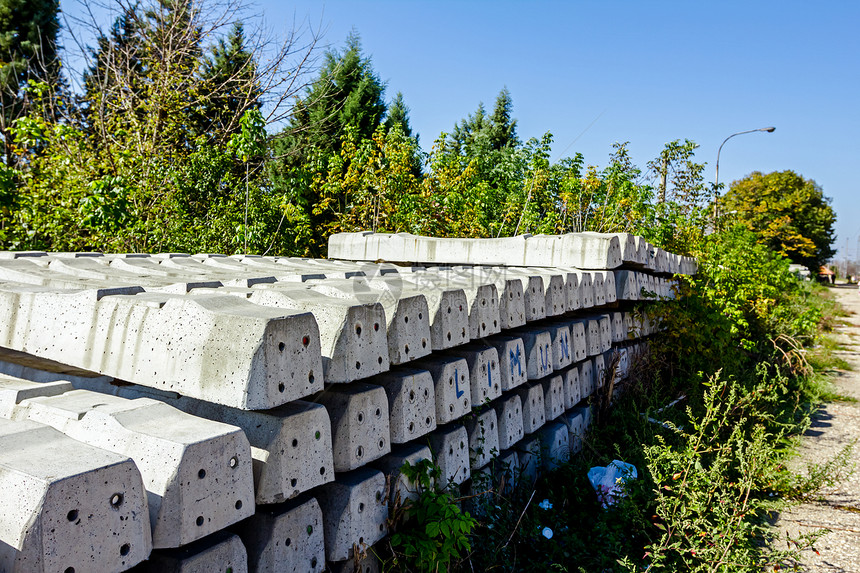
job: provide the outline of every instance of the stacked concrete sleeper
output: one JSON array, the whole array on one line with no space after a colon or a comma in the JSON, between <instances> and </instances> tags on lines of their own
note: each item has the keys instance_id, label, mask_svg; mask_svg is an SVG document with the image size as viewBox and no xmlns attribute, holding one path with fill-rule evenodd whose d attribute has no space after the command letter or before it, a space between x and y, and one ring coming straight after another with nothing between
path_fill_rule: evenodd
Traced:
<instances>
[{"instance_id":1,"label":"stacked concrete sleeper","mask_svg":"<svg viewBox=\"0 0 860 573\"><path fill-rule=\"evenodd\" d=\"M519 479L531 480L578 452L590 422L589 397L611 374L618 385L647 350L647 337L658 329L640 303L673 297L672 275L695 273L695 261L666 253L635 236L589 234L470 240L358 233L332 236L328 260L247 256L0 252L0 442L0 475L17 476L0 493L10 511L0 513L0 569L8 571L299 571L351 571L356 555L367 553L361 571L378 568L371 547L384 538L390 508L416 493L399 471L404 462L430 458L443 470L440 485L470 489L476 479L509 471ZM46 459L39 450L63 452Z\"/></svg>"}]
</instances>

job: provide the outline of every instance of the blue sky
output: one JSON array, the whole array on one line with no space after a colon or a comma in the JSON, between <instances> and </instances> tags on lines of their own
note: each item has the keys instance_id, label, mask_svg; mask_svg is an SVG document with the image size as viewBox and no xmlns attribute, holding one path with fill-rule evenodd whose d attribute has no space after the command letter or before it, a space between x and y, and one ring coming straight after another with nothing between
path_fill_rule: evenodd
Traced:
<instances>
[{"instance_id":1,"label":"blue sky","mask_svg":"<svg viewBox=\"0 0 860 573\"><path fill-rule=\"evenodd\" d=\"M720 180L728 183L753 171L794 170L820 184L837 212L837 257L860 258L860 195L856 177L860 115L858 96L860 89L860 2L609 1L561 2L378 0L263 0L252 4L247 13L258 16L275 35L302 22L322 27L324 44L340 48L350 30L356 28L379 76L386 82L388 98L401 91L410 110L411 122L426 150L441 131L448 131L482 102L490 108L501 87L510 89L521 139L553 132L557 157L582 152L587 163L604 166L615 142L629 141L634 161L642 168L669 140L689 138L699 144L697 160L707 163L707 179L713 181L717 149L725 137L739 131L775 125L777 131L738 136L727 143L720 156ZM70 12L80 9L72 0L64 0L61 7Z\"/></svg>"}]
</instances>

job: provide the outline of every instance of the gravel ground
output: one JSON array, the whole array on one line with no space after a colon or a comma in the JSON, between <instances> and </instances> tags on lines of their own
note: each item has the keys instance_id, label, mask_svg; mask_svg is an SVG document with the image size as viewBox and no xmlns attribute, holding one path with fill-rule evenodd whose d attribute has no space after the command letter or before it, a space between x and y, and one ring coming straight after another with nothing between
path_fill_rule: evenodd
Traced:
<instances>
[{"instance_id":1,"label":"gravel ground","mask_svg":"<svg viewBox=\"0 0 860 573\"><path fill-rule=\"evenodd\" d=\"M806 503L781 513L775 523L784 538L786 532L793 536L820 530L830 530L815 545L815 550L805 550L798 567L801 572L843 572L860 573L860 443L852 450L851 461L857 469L846 479L834 486L823 490L819 501ZM834 402L826 405L815 417L812 426L804 437L797 462L801 468L806 462L821 463L835 456L842 448L860 438L860 402ZM852 371L839 371L834 378L836 393L860 399L860 295L856 287L846 287L833 288L839 302L850 315L846 319L849 325L836 328L836 338L845 349L837 353L853 367Z\"/></svg>"}]
</instances>

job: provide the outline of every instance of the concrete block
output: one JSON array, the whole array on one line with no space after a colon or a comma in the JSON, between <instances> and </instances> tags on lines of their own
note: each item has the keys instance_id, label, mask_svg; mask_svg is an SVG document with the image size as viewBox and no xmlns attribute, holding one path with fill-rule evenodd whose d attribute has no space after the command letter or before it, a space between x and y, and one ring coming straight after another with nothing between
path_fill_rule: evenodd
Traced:
<instances>
[{"instance_id":1,"label":"concrete block","mask_svg":"<svg viewBox=\"0 0 860 573\"><path fill-rule=\"evenodd\" d=\"M526 321L525 300L522 281L515 278L507 278L504 269L491 269L473 268L456 271L457 274L469 280L487 284L494 284L499 297L498 309L499 309L500 328L504 330L524 325Z\"/></svg>"},{"instance_id":2,"label":"concrete block","mask_svg":"<svg viewBox=\"0 0 860 573\"><path fill-rule=\"evenodd\" d=\"M597 386L596 386L593 363L592 359L586 359L578 364L580 385L581 389L581 399L585 399L592 395Z\"/></svg>"},{"instance_id":3,"label":"concrete block","mask_svg":"<svg viewBox=\"0 0 860 573\"><path fill-rule=\"evenodd\" d=\"M323 513L320 505L314 497L304 496L286 503L274 506L259 506L254 515L234 528L240 536L247 550L249 570L262 573L287 572L293 573L320 572L325 571L325 550Z\"/></svg>"},{"instance_id":4,"label":"concrete block","mask_svg":"<svg viewBox=\"0 0 860 573\"><path fill-rule=\"evenodd\" d=\"M389 409L389 422L392 444L401 444L411 441L435 429L436 425L436 405L434 384L431 374L425 370L409 369L403 368L373 377L371 382L383 387L387 397Z\"/></svg>"},{"instance_id":5,"label":"concrete block","mask_svg":"<svg viewBox=\"0 0 860 573\"><path fill-rule=\"evenodd\" d=\"M280 283L255 285L252 289L225 289L236 295L246 297L256 305L310 312L320 326L322 365L327 383L339 383L359 380L388 370L390 366L384 309L380 303L362 304L357 301L326 296L309 289L305 289Z\"/></svg>"},{"instance_id":6,"label":"concrete block","mask_svg":"<svg viewBox=\"0 0 860 573\"><path fill-rule=\"evenodd\" d=\"M567 325L571 333L571 351L573 363L583 360L587 357L588 353L586 334L587 321L576 320L572 321L568 320L561 323Z\"/></svg>"},{"instance_id":7,"label":"concrete block","mask_svg":"<svg viewBox=\"0 0 860 573\"><path fill-rule=\"evenodd\" d=\"M577 411L571 410L562 415L560 419L567 429L568 433L568 440L571 456L581 451L585 432L583 414Z\"/></svg>"},{"instance_id":8,"label":"concrete block","mask_svg":"<svg viewBox=\"0 0 860 573\"><path fill-rule=\"evenodd\" d=\"M602 353L592 357L595 385L595 389L603 388L607 381L607 372L604 354Z\"/></svg>"},{"instance_id":9,"label":"concrete block","mask_svg":"<svg viewBox=\"0 0 860 573\"><path fill-rule=\"evenodd\" d=\"M592 284L594 300L594 306L601 307L607 304L606 295L606 289L604 283L604 277L603 273L596 271L591 271L592 279Z\"/></svg>"},{"instance_id":10,"label":"concrete block","mask_svg":"<svg viewBox=\"0 0 860 573\"><path fill-rule=\"evenodd\" d=\"M146 293L128 295L96 290L66 293L7 287L0 291L0 314L14 318L0 324L0 345L128 381L173 391L197 398L243 409L263 409L273 407L310 393L320 387L319 331L313 316L307 313L261 307L234 297L207 295L186 296Z\"/></svg>"},{"instance_id":11,"label":"concrete block","mask_svg":"<svg viewBox=\"0 0 860 573\"><path fill-rule=\"evenodd\" d=\"M225 531L219 531L207 537L177 549L167 549L153 550L148 560L130 570L130 573L206 573L214 571L228 571L232 573L248 573L247 553L239 536Z\"/></svg>"},{"instance_id":12,"label":"concrete block","mask_svg":"<svg viewBox=\"0 0 860 573\"><path fill-rule=\"evenodd\" d=\"M495 348L499 359L501 388L504 393L526 382L527 378L526 354L522 338L502 335L496 335L485 340Z\"/></svg>"},{"instance_id":13,"label":"concrete block","mask_svg":"<svg viewBox=\"0 0 860 573\"><path fill-rule=\"evenodd\" d=\"M544 319L547 315L546 306L546 289L549 285L544 283L544 277L540 274L528 271L521 267L506 267L502 270L506 279L516 278L520 281L523 294L525 317L525 322L530 322Z\"/></svg>"},{"instance_id":14,"label":"concrete block","mask_svg":"<svg viewBox=\"0 0 860 573\"><path fill-rule=\"evenodd\" d=\"M465 359L443 356L435 356L431 359L418 361L412 366L428 370L433 378L435 401L436 420L437 426L446 423L456 420L469 413L471 409L471 388L468 365Z\"/></svg>"},{"instance_id":15,"label":"concrete block","mask_svg":"<svg viewBox=\"0 0 860 573\"><path fill-rule=\"evenodd\" d=\"M133 461L126 457L78 442L47 426L33 422L0 419L0 475L4 476L0 493L0 570L11 573L38 571L112 572L125 570L144 560L152 549L146 497L140 475Z\"/></svg>"},{"instance_id":16,"label":"concrete block","mask_svg":"<svg viewBox=\"0 0 860 573\"><path fill-rule=\"evenodd\" d=\"M617 356L616 369L616 380L625 380L629 377L630 363L630 349L622 347L615 350Z\"/></svg>"},{"instance_id":17,"label":"concrete block","mask_svg":"<svg viewBox=\"0 0 860 573\"><path fill-rule=\"evenodd\" d=\"M522 402L523 424L523 429L526 434L530 434L536 431L543 426L546 420L546 411L544 397L543 387L541 383L537 382L524 385L515 390Z\"/></svg>"},{"instance_id":18,"label":"concrete block","mask_svg":"<svg viewBox=\"0 0 860 573\"><path fill-rule=\"evenodd\" d=\"M522 400L516 392L505 395L494 403L492 407L496 410L499 433L499 444L501 449L507 449L513 447L515 443L521 439L524 434L522 406Z\"/></svg>"},{"instance_id":19,"label":"concrete block","mask_svg":"<svg viewBox=\"0 0 860 573\"><path fill-rule=\"evenodd\" d=\"M605 314L598 317L599 335L601 352L604 352L608 350L612 347L613 340L612 323L611 315Z\"/></svg>"},{"instance_id":20,"label":"concrete block","mask_svg":"<svg viewBox=\"0 0 860 573\"><path fill-rule=\"evenodd\" d=\"M515 449L518 455L519 475L518 480L520 484L527 485L533 484L541 473L542 466L541 445L539 436L535 434L527 435L515 445Z\"/></svg>"},{"instance_id":21,"label":"concrete block","mask_svg":"<svg viewBox=\"0 0 860 573\"><path fill-rule=\"evenodd\" d=\"M616 299L619 301L632 301L639 300L640 285L639 272L628 270L615 270L614 276L616 291Z\"/></svg>"},{"instance_id":22,"label":"concrete block","mask_svg":"<svg viewBox=\"0 0 860 573\"><path fill-rule=\"evenodd\" d=\"M107 380L79 378L75 380L75 386L107 394L112 394L130 398L150 397L168 404L192 415L240 427L250 443L255 488L256 504L279 503L334 479L330 417L324 406L300 400L266 411L248 411L231 408L136 385L112 384Z\"/></svg>"},{"instance_id":23,"label":"concrete block","mask_svg":"<svg viewBox=\"0 0 860 573\"><path fill-rule=\"evenodd\" d=\"M347 473L338 475L336 481L320 487L318 495L318 499L323 515L324 536L326 558L330 561L343 561L353 556L353 545L360 551L382 539L387 533L387 522L388 513L385 478L381 472L366 467Z\"/></svg>"},{"instance_id":24,"label":"concrete block","mask_svg":"<svg viewBox=\"0 0 860 573\"><path fill-rule=\"evenodd\" d=\"M542 283L544 298L542 303L546 317L559 316L572 309L568 309L568 288L566 284L566 278L564 274L550 269L533 267L509 268L508 272L513 272L522 273L530 277L541 277ZM527 294L526 302L528 312L529 304L529 295ZM570 286L575 291L577 284ZM529 320L527 311L527 322ZM528 289L533 294L535 292Z\"/></svg>"},{"instance_id":25,"label":"concrete block","mask_svg":"<svg viewBox=\"0 0 860 573\"><path fill-rule=\"evenodd\" d=\"M386 329L389 360L392 365L401 364L431 354L430 318L427 301L423 294L406 295L400 289L384 288L373 288L379 286L380 282L370 283L362 278L348 279L327 279L307 281L305 284L315 291L330 297L358 301L363 304L380 303L383 307L386 320Z\"/></svg>"},{"instance_id":26,"label":"concrete block","mask_svg":"<svg viewBox=\"0 0 860 573\"><path fill-rule=\"evenodd\" d=\"M602 352L602 342L601 338L599 318L595 317L589 317L587 318L577 319L571 322L581 324L585 342L585 350L586 356L594 356ZM571 326L572 332L574 327Z\"/></svg>"},{"instance_id":27,"label":"concrete block","mask_svg":"<svg viewBox=\"0 0 860 573\"><path fill-rule=\"evenodd\" d=\"M417 282L407 282L405 276L398 274L387 274L380 278L369 278L368 281L373 287L390 289L410 297L421 293L425 298L428 308L430 327L431 350L437 351L465 344L469 341L469 306L464 289L442 287L432 281L422 279L420 274L413 275Z\"/></svg>"},{"instance_id":28,"label":"concrete block","mask_svg":"<svg viewBox=\"0 0 860 573\"><path fill-rule=\"evenodd\" d=\"M392 446L392 453L370 463L370 467L381 471L384 475L389 488L389 507L391 512L409 500L416 500L419 494L418 484L406 478L400 470L407 461L413 466L422 460L432 460L432 453L427 445L419 443Z\"/></svg>"},{"instance_id":29,"label":"concrete block","mask_svg":"<svg viewBox=\"0 0 860 573\"><path fill-rule=\"evenodd\" d=\"M637 339L645 336L643 329L641 317L641 312L624 312L626 326L628 330L627 340Z\"/></svg>"},{"instance_id":30,"label":"concrete block","mask_svg":"<svg viewBox=\"0 0 860 573\"><path fill-rule=\"evenodd\" d=\"M495 265L553 267L563 264L571 264L583 268L615 268L621 264L621 250L618 237L589 233L572 233L564 235L543 235L488 239L461 239L424 237L403 233L394 234L372 233L339 233L329 237L329 256L338 259L363 260L382 260L402 262L418 262L458 264L482 262Z\"/></svg>"},{"instance_id":31,"label":"concrete block","mask_svg":"<svg viewBox=\"0 0 860 573\"><path fill-rule=\"evenodd\" d=\"M512 449L502 450L497 457L492 460L490 465L492 469L494 483L502 493L509 494L515 489L519 475L519 463L516 451Z\"/></svg>"},{"instance_id":32,"label":"concrete block","mask_svg":"<svg viewBox=\"0 0 860 573\"><path fill-rule=\"evenodd\" d=\"M189 415L166 404L146 398L131 400L84 390L72 390L63 394L22 399L19 390L30 393L38 390L39 383L0 377L0 410L10 410L9 404L15 404L12 418L47 424L80 442L132 458L141 474L147 492L153 548L170 548L190 543L239 521L253 514L254 494L249 442L239 428Z\"/></svg>"},{"instance_id":33,"label":"concrete block","mask_svg":"<svg viewBox=\"0 0 860 573\"><path fill-rule=\"evenodd\" d=\"M612 342L615 343L624 342L627 338L627 334L628 334L626 326L625 316L623 312L613 312L609 314L611 321Z\"/></svg>"},{"instance_id":34,"label":"concrete block","mask_svg":"<svg viewBox=\"0 0 860 573\"><path fill-rule=\"evenodd\" d=\"M534 328L523 328L512 333L522 338L525 350L527 379L532 380L536 380L544 377L552 373L553 369L552 338L549 330Z\"/></svg>"},{"instance_id":35,"label":"concrete block","mask_svg":"<svg viewBox=\"0 0 860 573\"><path fill-rule=\"evenodd\" d=\"M589 431L592 419L592 410L591 406L580 406L570 411L576 414L580 414L583 419L583 431L587 433Z\"/></svg>"},{"instance_id":36,"label":"concrete block","mask_svg":"<svg viewBox=\"0 0 860 573\"><path fill-rule=\"evenodd\" d=\"M571 281L571 275L577 278L578 283L577 292L578 307L570 310L575 310L589 308L595 306L595 296L591 272L571 267L561 267L559 270L567 273L569 284Z\"/></svg>"},{"instance_id":37,"label":"concrete block","mask_svg":"<svg viewBox=\"0 0 860 573\"><path fill-rule=\"evenodd\" d=\"M499 308L499 296L495 284L490 284L479 280L474 276L468 277L461 275L456 275L449 271L437 269L433 270L420 269L412 272L405 272L401 273L403 280L413 284L418 288L426 288L427 284L439 289L451 289L462 290L466 298L468 306L468 331L462 338L472 340L495 334L501 331Z\"/></svg>"},{"instance_id":38,"label":"concrete block","mask_svg":"<svg viewBox=\"0 0 860 573\"><path fill-rule=\"evenodd\" d=\"M448 351L447 354L455 357L464 359L467 363L469 370L469 379L472 407L476 407L500 396L502 392L501 375L499 364L499 356L495 347L481 344L473 344Z\"/></svg>"},{"instance_id":39,"label":"concrete block","mask_svg":"<svg viewBox=\"0 0 860 573\"><path fill-rule=\"evenodd\" d=\"M579 368L574 365L561 372L561 375L563 383L564 409L567 410L573 407L581 401L581 387L579 379Z\"/></svg>"},{"instance_id":40,"label":"concrete block","mask_svg":"<svg viewBox=\"0 0 860 573\"><path fill-rule=\"evenodd\" d=\"M329 568L332 573L382 573L383 569L383 564L372 548L369 548L360 554L358 559L353 558L343 561L329 563Z\"/></svg>"},{"instance_id":41,"label":"concrete block","mask_svg":"<svg viewBox=\"0 0 860 573\"><path fill-rule=\"evenodd\" d=\"M437 430L428 435L428 439L435 463L441 471L440 481L436 485L441 488L445 487L449 484L460 484L464 482L470 477L469 440L467 432L464 426L459 424L452 424L437 428Z\"/></svg>"},{"instance_id":42,"label":"concrete block","mask_svg":"<svg viewBox=\"0 0 860 573\"><path fill-rule=\"evenodd\" d=\"M565 411L564 383L561 375L553 375L538 382L542 385L545 413L545 420L547 421L555 419Z\"/></svg>"},{"instance_id":43,"label":"concrete block","mask_svg":"<svg viewBox=\"0 0 860 573\"><path fill-rule=\"evenodd\" d=\"M550 422L539 430L537 434L541 444L542 457L541 455L542 468L546 471L551 471L556 469L569 460L570 454L569 435L567 427L562 422Z\"/></svg>"},{"instance_id":44,"label":"concrete block","mask_svg":"<svg viewBox=\"0 0 860 573\"><path fill-rule=\"evenodd\" d=\"M491 407L465 419L465 426L468 434L470 462L473 470L485 466L500 450L499 431L496 411Z\"/></svg>"},{"instance_id":45,"label":"concrete block","mask_svg":"<svg viewBox=\"0 0 860 573\"><path fill-rule=\"evenodd\" d=\"M572 364L574 360L574 350L572 347L572 338L569 323L565 322L557 322L553 321L544 325L543 328L547 329L551 335L552 347L552 366L553 370L560 370Z\"/></svg>"},{"instance_id":46,"label":"concrete block","mask_svg":"<svg viewBox=\"0 0 860 573\"><path fill-rule=\"evenodd\" d=\"M614 271L608 270L606 271L593 271L593 275L598 275L602 278L605 295L605 304L611 304L617 302L617 288L615 282L615 275Z\"/></svg>"},{"instance_id":47,"label":"concrete block","mask_svg":"<svg viewBox=\"0 0 860 573\"><path fill-rule=\"evenodd\" d=\"M390 452L390 428L388 415L389 407L385 390L379 386L363 383L355 383L348 385L335 385L314 396L315 401L325 406L331 420L334 471L343 472L355 469Z\"/></svg>"}]
</instances>

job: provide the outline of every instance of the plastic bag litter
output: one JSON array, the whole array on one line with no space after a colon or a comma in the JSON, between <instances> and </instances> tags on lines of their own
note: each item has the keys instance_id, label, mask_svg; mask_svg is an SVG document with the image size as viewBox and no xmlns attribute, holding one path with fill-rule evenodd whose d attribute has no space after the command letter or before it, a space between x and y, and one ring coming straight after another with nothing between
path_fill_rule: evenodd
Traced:
<instances>
[{"instance_id":1,"label":"plastic bag litter","mask_svg":"<svg viewBox=\"0 0 860 573\"><path fill-rule=\"evenodd\" d=\"M596 492L599 500L604 508L613 505L621 498L625 496L623 489L624 484L629 480L635 479L639 476L636 467L631 464L626 463L619 460L613 460L608 466L604 467L601 466L593 467L588 471L588 478Z\"/></svg>"}]
</instances>

